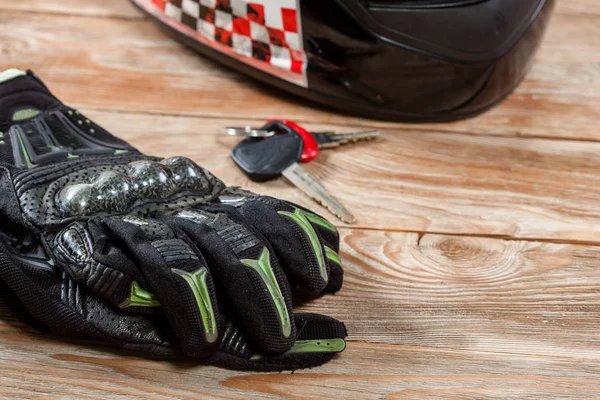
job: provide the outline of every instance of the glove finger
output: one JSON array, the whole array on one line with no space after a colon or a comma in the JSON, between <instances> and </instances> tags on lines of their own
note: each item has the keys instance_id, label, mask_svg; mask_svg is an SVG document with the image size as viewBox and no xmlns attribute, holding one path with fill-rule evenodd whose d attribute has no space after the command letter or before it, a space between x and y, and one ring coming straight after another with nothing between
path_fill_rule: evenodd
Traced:
<instances>
[{"instance_id":1,"label":"glove finger","mask_svg":"<svg viewBox=\"0 0 600 400\"><path fill-rule=\"evenodd\" d=\"M339 250L339 234L336 227L326 219L318 214L306 208L291 202L285 201L270 197L258 195L252 192L236 187L228 187L223 189L218 198L221 203L235 207L239 207L253 200L259 200L271 204L273 208L278 208L281 202L291 207L299 209L305 213L314 228L321 236L328 245L337 253Z\"/></svg>"},{"instance_id":2,"label":"glove finger","mask_svg":"<svg viewBox=\"0 0 600 400\"><path fill-rule=\"evenodd\" d=\"M267 353L281 353L286 351L292 346L296 332L295 324L292 318L291 297L289 286L272 249L262 237L241 224L235 222L223 213L214 214L197 211L186 211L173 218L168 219L170 225L175 226L188 236L201 250L220 289L224 291L238 315L247 334L261 350Z\"/></svg>"},{"instance_id":3,"label":"glove finger","mask_svg":"<svg viewBox=\"0 0 600 400\"><path fill-rule=\"evenodd\" d=\"M325 247L326 256L328 265L329 265L330 275L327 285L321 294L332 294L337 292L342 288L343 282L344 272L341 259L337 252L331 252Z\"/></svg>"},{"instance_id":4,"label":"glove finger","mask_svg":"<svg viewBox=\"0 0 600 400\"><path fill-rule=\"evenodd\" d=\"M224 204L204 206L203 209L225 212L233 219L239 222L249 223L269 241L273 248L290 283L294 296L317 297L326 292L333 292L340 289L343 279L343 273L339 257L334 249L338 248L337 232L328 232L327 236L334 244L329 243L320 233L321 228L311 222L309 218L317 220L318 216L273 198L265 197L256 197L236 207Z\"/></svg>"},{"instance_id":5,"label":"glove finger","mask_svg":"<svg viewBox=\"0 0 600 400\"><path fill-rule=\"evenodd\" d=\"M338 229L330 221L316 213L306 208L291 202L284 202L293 208L301 210L310 222L316 231L318 231L321 236L334 252L339 252L339 243L340 239Z\"/></svg>"},{"instance_id":6,"label":"glove finger","mask_svg":"<svg viewBox=\"0 0 600 400\"><path fill-rule=\"evenodd\" d=\"M329 280L325 288L321 294L334 293L340 290L343 284L343 266L342 261L339 255L339 251L340 237L337 228L328 220L316 213L310 210L291 202L285 202L290 206L301 211L315 229L323 239L325 256L330 271Z\"/></svg>"},{"instance_id":7,"label":"glove finger","mask_svg":"<svg viewBox=\"0 0 600 400\"><path fill-rule=\"evenodd\" d=\"M112 234L110 230L106 228L104 221L97 217L86 222L77 222L73 223L55 235L52 248L53 258L58 266L70 276L79 284L94 294L112 304L115 308L147 314L151 314L159 307L159 303L155 296L148 293L149 287L142 272L120 239ZM131 238L144 234L137 228L131 225ZM127 302L132 292L138 293L137 301ZM134 302L138 306L134 309L130 308Z\"/></svg>"},{"instance_id":8,"label":"glove finger","mask_svg":"<svg viewBox=\"0 0 600 400\"><path fill-rule=\"evenodd\" d=\"M306 313L295 313L296 323L298 330L298 337L292 349L282 356L282 361L288 359L296 365L300 365L303 368L320 365L327 362L338 353L344 351L346 346L347 329L343 323L331 317L322 314Z\"/></svg>"},{"instance_id":9,"label":"glove finger","mask_svg":"<svg viewBox=\"0 0 600 400\"><path fill-rule=\"evenodd\" d=\"M244 370L267 371L274 371L291 370L315 367L327 363L337 354L345 350L347 332L343 323L325 315L302 313L298 313L294 315L296 325L298 329L298 335L292 347L285 353L278 355L264 355L259 351L255 351L250 344L233 324L228 323L221 351L217 353L210 359L210 363L215 365Z\"/></svg>"},{"instance_id":10,"label":"glove finger","mask_svg":"<svg viewBox=\"0 0 600 400\"><path fill-rule=\"evenodd\" d=\"M139 351L148 352L159 355L172 356L181 354L175 345L177 341L171 329L164 329L169 326L163 314L149 315L139 315L125 314L102 299L86 290L65 272L60 273L55 263L44 251L36 252L36 257L22 256L13 251L8 251L0 241L0 279L6 283L35 319L41 322L53 331L64 337L101 340L105 343Z\"/></svg>"},{"instance_id":11,"label":"glove finger","mask_svg":"<svg viewBox=\"0 0 600 400\"><path fill-rule=\"evenodd\" d=\"M167 226L154 221L140 219L124 220L117 218L95 218L88 223L91 240L99 244L94 252L92 257L94 261L99 261L92 272L88 273L83 281L93 292L107 299L124 311L134 312L145 308L162 307L172 327L180 340L182 351L191 356L204 357L214 353L218 348L218 339L220 319L213 281L204 259L196 254L184 240L175 236L172 230Z\"/></svg>"}]
</instances>

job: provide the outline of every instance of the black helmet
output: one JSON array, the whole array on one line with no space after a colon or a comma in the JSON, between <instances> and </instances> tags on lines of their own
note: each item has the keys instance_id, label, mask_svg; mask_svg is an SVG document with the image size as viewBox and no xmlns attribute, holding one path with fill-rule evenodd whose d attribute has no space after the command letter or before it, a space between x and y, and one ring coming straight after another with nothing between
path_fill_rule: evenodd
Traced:
<instances>
[{"instance_id":1,"label":"black helmet","mask_svg":"<svg viewBox=\"0 0 600 400\"><path fill-rule=\"evenodd\" d=\"M516 87L528 70L545 31L555 0L132 0L135 4L159 21L187 45L253 77L311 100L349 112L377 118L412 121L433 121L452 120L470 116L485 110L501 100Z\"/></svg>"}]
</instances>

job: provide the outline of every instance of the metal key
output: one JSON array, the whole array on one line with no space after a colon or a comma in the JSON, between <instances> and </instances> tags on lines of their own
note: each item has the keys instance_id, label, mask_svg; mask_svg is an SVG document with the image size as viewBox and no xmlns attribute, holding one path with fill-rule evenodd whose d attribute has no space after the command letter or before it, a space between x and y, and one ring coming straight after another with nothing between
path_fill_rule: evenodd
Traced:
<instances>
[{"instance_id":1,"label":"metal key","mask_svg":"<svg viewBox=\"0 0 600 400\"><path fill-rule=\"evenodd\" d=\"M295 122L287 120L271 120L262 129L272 131L280 132L282 129L287 132L293 132L303 138L304 144L304 148L300 160L302 162L308 162L313 160L318 154L320 149L329 148L333 148L343 144L366 140L371 140L379 137L379 131L367 131L344 134L336 134L333 132L310 132Z\"/></svg>"},{"instance_id":2,"label":"metal key","mask_svg":"<svg viewBox=\"0 0 600 400\"><path fill-rule=\"evenodd\" d=\"M343 134L337 134L333 132L311 132L315 138L318 144L319 149L330 148L334 148L338 146L359 141L372 140L379 136L379 131L366 131Z\"/></svg>"},{"instance_id":3,"label":"metal key","mask_svg":"<svg viewBox=\"0 0 600 400\"><path fill-rule=\"evenodd\" d=\"M224 131L225 134L231 136L257 137L269 137L275 135L276 132L262 129L256 129L249 126L243 127L226 127Z\"/></svg>"},{"instance_id":4,"label":"metal key","mask_svg":"<svg viewBox=\"0 0 600 400\"><path fill-rule=\"evenodd\" d=\"M324 206L341 220L347 223L352 223L356 220L351 213L312 176L297 163L304 149L304 139L299 135L290 132L263 139L259 138L248 138L239 143L232 151L231 156L235 163L254 181L265 181L277 178L282 175L309 196Z\"/></svg>"}]
</instances>

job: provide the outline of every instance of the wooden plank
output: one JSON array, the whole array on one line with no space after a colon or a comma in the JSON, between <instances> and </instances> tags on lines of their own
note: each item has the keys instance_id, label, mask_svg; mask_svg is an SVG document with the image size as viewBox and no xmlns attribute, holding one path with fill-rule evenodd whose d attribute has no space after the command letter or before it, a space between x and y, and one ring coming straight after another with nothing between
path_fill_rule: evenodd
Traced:
<instances>
[{"instance_id":1,"label":"wooden plank","mask_svg":"<svg viewBox=\"0 0 600 400\"><path fill-rule=\"evenodd\" d=\"M81 343L72 343L33 329L10 307L5 295L0 303L0 397L77 397L194 398L299 398L390 399L541 398L596 398L600 387L600 339L597 335L600 275L600 247L567 245L454 236L383 232L342 229L342 254L345 264L345 286L339 294L321 299L303 309L330 314L346 322L350 333L349 349L325 367L293 374L249 374L199 366L192 362L168 362L147 360L131 354Z\"/></svg>"},{"instance_id":2,"label":"wooden plank","mask_svg":"<svg viewBox=\"0 0 600 400\"><path fill-rule=\"evenodd\" d=\"M354 230L344 229L342 252L345 270L345 288L335 297L321 299L306 308L312 311L328 314L347 322L353 340L360 341L476 351L527 355L596 358L600 357L600 339L594 334L599 318L596 312L600 299L597 289L600 279L598 271L600 247L503 240L485 238L409 233Z\"/></svg>"},{"instance_id":3,"label":"wooden plank","mask_svg":"<svg viewBox=\"0 0 600 400\"><path fill-rule=\"evenodd\" d=\"M44 1L34 0L22 0L18 1L4 0L0 0L0 10L7 10L16 11L33 14L40 14L44 15L53 14L80 15L85 15L100 18L116 18L139 19L144 18L143 14L138 11L128 0L104 0L100 1L88 0L48 0Z\"/></svg>"},{"instance_id":4,"label":"wooden plank","mask_svg":"<svg viewBox=\"0 0 600 400\"><path fill-rule=\"evenodd\" d=\"M600 242L600 158L600 143L462 135L411 130L385 130L380 140L323 151L316 160L304 166L354 212L358 220L356 227L377 229L486 235L568 241ZM288 199L327 214L328 213L283 179L260 184L250 182L229 158L229 152L238 139L230 139L219 134L231 120L161 116L141 114L120 114L91 111L87 115L147 153L164 156L185 155L205 166L230 185L237 185L254 191ZM326 125L307 125L321 130Z\"/></svg>"},{"instance_id":5,"label":"wooden plank","mask_svg":"<svg viewBox=\"0 0 600 400\"><path fill-rule=\"evenodd\" d=\"M277 115L313 123L308 127L352 130L351 126L378 126L386 128L380 141L325 152L307 167L359 216L357 227L341 229L346 276L344 290L303 307L305 311L326 313L346 322L350 333L348 350L323 368L291 374L251 374L198 366L195 362L156 361L85 343L73 343L32 328L14 308L6 292L0 291L0 398L235 398L450 399L598 398L600 391L600 339L597 334L600 277L598 156L600 144L557 139L599 140L600 104L600 38L600 2L589 0L561 1L535 68L517 92L496 109L475 119L452 124L410 125L384 123L332 114L297 102L184 50L138 13L124 0L0 1L0 68L18 65L35 69L58 95L144 151L165 156L182 154L194 158L228 182L287 199L324 212L283 180L258 185L247 181L226 156L234 142L218 135L224 125L254 123ZM502 240L484 235L527 239Z\"/></svg>"},{"instance_id":6,"label":"wooden plank","mask_svg":"<svg viewBox=\"0 0 600 400\"><path fill-rule=\"evenodd\" d=\"M600 70L596 67L600 59L600 17L594 14L556 13L533 71L513 95L492 111L473 119L451 124L419 125L404 125L354 118L324 110L269 88L226 69L180 46L149 21L16 13L7 12L0 15L0 22L4 28L0 33L1 69L16 65L34 68L67 102L83 107L179 115L210 116L246 121L254 118L265 119L281 116L298 120L343 125L379 126L400 129L434 130L474 134L545 137L596 140L600 139L597 127L600 123ZM56 28L60 27L60 33L51 34Z\"/></svg>"},{"instance_id":7,"label":"wooden plank","mask_svg":"<svg viewBox=\"0 0 600 400\"><path fill-rule=\"evenodd\" d=\"M556 12L562 14L576 14L586 16L600 16L600 3L596 0L576 0L562 1L558 0L557 3Z\"/></svg>"},{"instance_id":8,"label":"wooden plank","mask_svg":"<svg viewBox=\"0 0 600 400\"><path fill-rule=\"evenodd\" d=\"M158 362L44 339L34 341L36 349L22 342L6 341L7 348L0 357L0 395L6 398L124 398L147 399L167 398L188 399L271 399L282 398L305 399L339 398L346 399L524 399L564 398L597 399L598 389L598 361L556 357L518 356L507 354L481 353L466 354L460 351L432 350L391 345L356 344L330 365L311 371L298 371L293 374L285 373L254 374L233 372L181 362Z\"/></svg>"}]
</instances>

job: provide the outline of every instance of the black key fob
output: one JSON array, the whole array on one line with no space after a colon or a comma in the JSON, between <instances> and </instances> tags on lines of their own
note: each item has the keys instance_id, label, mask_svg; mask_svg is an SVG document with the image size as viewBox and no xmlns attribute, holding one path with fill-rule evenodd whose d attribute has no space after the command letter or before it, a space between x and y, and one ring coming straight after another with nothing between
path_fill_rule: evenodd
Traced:
<instances>
[{"instance_id":1,"label":"black key fob","mask_svg":"<svg viewBox=\"0 0 600 400\"><path fill-rule=\"evenodd\" d=\"M234 161L248 176L251 180L259 182L271 180L280 176L283 171L291 165L299 160L302 153L304 144L302 138L287 127L285 124L276 121L268 124L260 129L273 130L284 133L265 138L246 138L236 146L232 151L231 156Z\"/></svg>"}]
</instances>

